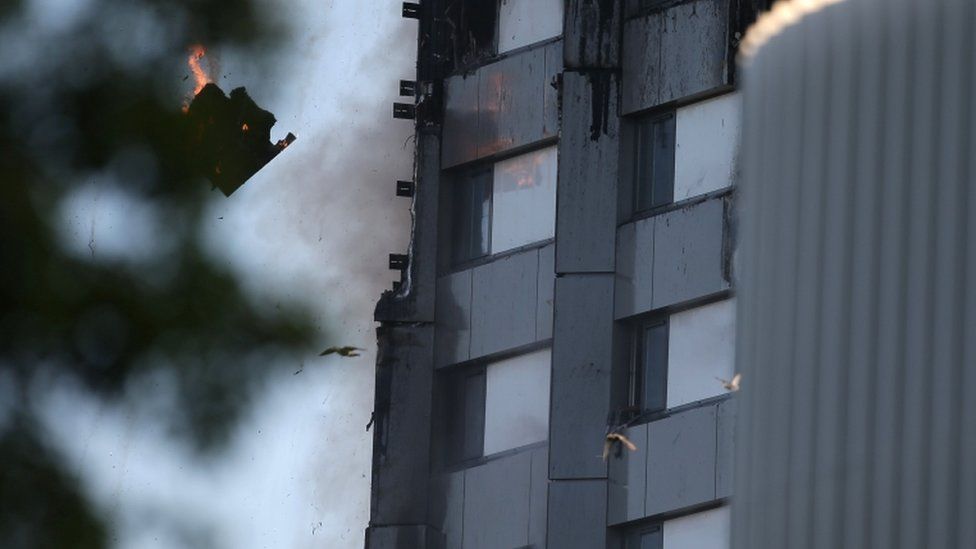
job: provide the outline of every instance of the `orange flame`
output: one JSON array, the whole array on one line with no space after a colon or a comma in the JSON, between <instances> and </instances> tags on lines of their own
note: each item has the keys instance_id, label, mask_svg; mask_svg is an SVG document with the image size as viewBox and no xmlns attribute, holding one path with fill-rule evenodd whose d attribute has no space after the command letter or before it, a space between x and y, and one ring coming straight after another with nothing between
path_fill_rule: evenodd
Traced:
<instances>
[{"instance_id":1,"label":"orange flame","mask_svg":"<svg viewBox=\"0 0 976 549\"><path fill-rule=\"evenodd\" d=\"M206 48L199 44L194 44L189 48L190 52L187 59L187 63L194 77L195 85L192 94L185 99L182 109L184 113L188 112L189 104L192 100L203 88L207 83L212 82L212 78L202 66L200 61L206 53Z\"/></svg>"},{"instance_id":2,"label":"orange flame","mask_svg":"<svg viewBox=\"0 0 976 549\"><path fill-rule=\"evenodd\" d=\"M244 123L241 128L243 132L244 130L245 132L249 130L249 127L247 123Z\"/></svg>"},{"instance_id":3,"label":"orange flame","mask_svg":"<svg viewBox=\"0 0 976 549\"><path fill-rule=\"evenodd\" d=\"M196 44L190 47L190 54L188 58L188 65L195 79L195 87L193 93L194 96L200 93L200 92L206 84L212 81L210 77L200 64L200 59L206 54L206 50L201 44Z\"/></svg>"}]
</instances>

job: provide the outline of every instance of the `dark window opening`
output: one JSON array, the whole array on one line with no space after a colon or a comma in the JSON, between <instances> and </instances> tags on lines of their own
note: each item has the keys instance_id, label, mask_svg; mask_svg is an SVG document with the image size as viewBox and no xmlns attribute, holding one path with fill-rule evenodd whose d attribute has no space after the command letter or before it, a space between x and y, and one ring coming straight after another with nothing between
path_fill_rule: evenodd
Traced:
<instances>
[{"instance_id":1,"label":"dark window opening","mask_svg":"<svg viewBox=\"0 0 976 549\"><path fill-rule=\"evenodd\" d=\"M652 525L644 525L632 528L624 536L623 549L663 549L663 532L661 524L654 524Z\"/></svg>"},{"instance_id":2,"label":"dark window opening","mask_svg":"<svg viewBox=\"0 0 976 549\"><path fill-rule=\"evenodd\" d=\"M669 325L666 319L657 319L636 325L633 356L631 364L631 400L629 404L645 413L662 411L667 408L667 376Z\"/></svg>"},{"instance_id":3,"label":"dark window opening","mask_svg":"<svg viewBox=\"0 0 976 549\"><path fill-rule=\"evenodd\" d=\"M451 262L454 266L489 254L490 246L491 222L492 169L483 169L461 178L454 185L452 200L451 255Z\"/></svg>"},{"instance_id":4,"label":"dark window opening","mask_svg":"<svg viewBox=\"0 0 976 549\"><path fill-rule=\"evenodd\" d=\"M634 157L635 161L634 178L634 213L644 212L673 202L675 141L675 113L668 114L644 118L639 120L636 128Z\"/></svg>"},{"instance_id":5,"label":"dark window opening","mask_svg":"<svg viewBox=\"0 0 976 549\"><path fill-rule=\"evenodd\" d=\"M482 457L483 453L486 379L484 367L480 368L466 368L460 371L443 374L445 379L441 387L441 395L443 404L442 413L445 430L443 439L444 445L444 455L447 463L452 464Z\"/></svg>"},{"instance_id":6,"label":"dark window opening","mask_svg":"<svg viewBox=\"0 0 976 549\"><path fill-rule=\"evenodd\" d=\"M498 7L496 1L488 0L447 0L445 4L443 25L449 38L448 43L449 52L445 55L452 63L455 70L465 67L495 54Z\"/></svg>"}]
</instances>

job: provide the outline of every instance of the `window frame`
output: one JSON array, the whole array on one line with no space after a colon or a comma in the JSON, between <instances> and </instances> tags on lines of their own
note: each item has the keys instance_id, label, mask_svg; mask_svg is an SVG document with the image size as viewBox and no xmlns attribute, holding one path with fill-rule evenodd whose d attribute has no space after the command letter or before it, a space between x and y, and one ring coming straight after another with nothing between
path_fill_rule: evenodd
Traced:
<instances>
[{"instance_id":1,"label":"window frame","mask_svg":"<svg viewBox=\"0 0 976 549\"><path fill-rule=\"evenodd\" d=\"M675 164L677 113L675 109L670 108L665 110L634 117L630 161L632 166L630 175L631 191L631 217L647 216L666 208L674 203ZM645 147L647 133L656 131L658 124L665 124L666 134L670 139L664 165L666 166L665 199L656 199L659 184L657 179L658 161L657 155L653 153L657 144L657 137L655 133L650 147ZM649 189L650 195L649 204L642 204L643 189ZM649 163L650 177L645 177L645 169Z\"/></svg>"},{"instance_id":2,"label":"window frame","mask_svg":"<svg viewBox=\"0 0 976 549\"><path fill-rule=\"evenodd\" d=\"M442 182L440 202L441 209L439 224L438 249L438 272L442 274L463 270L522 251L546 246L555 240L556 208L552 210L552 236L526 243L499 251L493 251L493 227L496 211L494 194L496 167L500 163L553 148L554 162L552 174L553 204L558 198L558 175L559 165L558 140L546 139L524 149L516 149L505 154L487 157L463 166L442 171L441 178ZM487 250L484 254L460 258L456 252L459 217L460 210L457 208L458 190L462 185L468 185L476 178L487 173L486 191L488 198L488 206L485 242Z\"/></svg>"},{"instance_id":3,"label":"window frame","mask_svg":"<svg viewBox=\"0 0 976 549\"><path fill-rule=\"evenodd\" d=\"M628 399L628 405L637 411L639 415L654 414L668 411L667 392L669 339L670 335L670 314L657 314L637 321L632 326L632 339L630 353ZM663 365L655 378L662 383L660 399L661 406L653 408L648 407L647 400L647 368L646 335L649 330L660 327L664 329Z\"/></svg>"}]
</instances>

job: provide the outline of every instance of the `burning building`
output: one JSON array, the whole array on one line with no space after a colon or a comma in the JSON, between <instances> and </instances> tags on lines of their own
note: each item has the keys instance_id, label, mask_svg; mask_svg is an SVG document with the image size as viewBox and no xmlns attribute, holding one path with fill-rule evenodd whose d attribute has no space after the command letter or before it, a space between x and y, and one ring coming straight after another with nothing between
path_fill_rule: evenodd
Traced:
<instances>
[{"instance_id":1,"label":"burning building","mask_svg":"<svg viewBox=\"0 0 976 549\"><path fill-rule=\"evenodd\" d=\"M413 101L395 106L397 118L412 118L416 126L416 164L412 180L398 182L397 193L412 198L414 222L410 252L391 256L391 267L402 270L401 282L376 307L379 343L376 382L371 518L365 541L368 549L627 548L727 548L736 403L729 393L734 375L733 218L739 126L739 98L734 60L740 38L766 2L762 0L431 0L403 4L404 14L419 24L417 80L400 86Z\"/></svg>"}]
</instances>

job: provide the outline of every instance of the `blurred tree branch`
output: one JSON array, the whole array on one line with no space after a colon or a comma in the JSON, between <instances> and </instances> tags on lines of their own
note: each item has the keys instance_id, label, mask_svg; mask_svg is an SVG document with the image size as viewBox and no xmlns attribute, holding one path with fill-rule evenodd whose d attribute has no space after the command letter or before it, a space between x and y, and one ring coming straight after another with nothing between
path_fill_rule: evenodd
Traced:
<instances>
[{"instance_id":1,"label":"blurred tree branch","mask_svg":"<svg viewBox=\"0 0 976 549\"><path fill-rule=\"evenodd\" d=\"M179 64L185 61L187 44L203 43L212 48L233 47L257 54L275 46L284 29L253 0L88 0L69 13L37 11L45 2L4 2L0 8L0 106L0 372L16 385L17 403L0 421L0 506L17 499L17 512L0 519L0 547L104 547L107 528L45 439L31 412L31 382L40 365L71 375L100 398L120 399L132 378L161 369L178 380L171 421L200 451L218 448L260 384L263 373L276 357L307 350L315 334L308 313L294 308L269 311L258 308L242 290L233 273L217 265L200 244L201 213L210 195L210 184L192 174L186 159L180 105L186 85ZM91 178L122 187L129 197L148 203L166 222L164 239L174 242L137 261L101 256L82 257L68 248L61 234L65 200Z\"/></svg>"}]
</instances>

